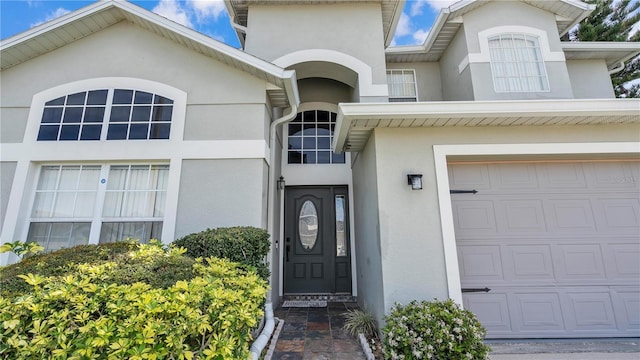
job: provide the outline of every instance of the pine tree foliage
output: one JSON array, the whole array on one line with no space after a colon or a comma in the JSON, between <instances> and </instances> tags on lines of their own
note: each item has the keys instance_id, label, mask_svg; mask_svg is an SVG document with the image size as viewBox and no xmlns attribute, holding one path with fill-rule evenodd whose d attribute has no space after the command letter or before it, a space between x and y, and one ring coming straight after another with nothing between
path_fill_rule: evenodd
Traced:
<instances>
[{"instance_id":1,"label":"pine tree foliage","mask_svg":"<svg viewBox=\"0 0 640 360\"><path fill-rule=\"evenodd\" d=\"M597 5L596 9L562 40L581 41L627 41L636 42L640 41L640 31L633 32L640 21L640 0L586 0L585 2ZM626 63L625 68L621 71L612 75L612 82L617 97L632 98L640 98L640 84L625 87L624 85L634 80L640 79L640 55L636 57Z\"/></svg>"}]
</instances>

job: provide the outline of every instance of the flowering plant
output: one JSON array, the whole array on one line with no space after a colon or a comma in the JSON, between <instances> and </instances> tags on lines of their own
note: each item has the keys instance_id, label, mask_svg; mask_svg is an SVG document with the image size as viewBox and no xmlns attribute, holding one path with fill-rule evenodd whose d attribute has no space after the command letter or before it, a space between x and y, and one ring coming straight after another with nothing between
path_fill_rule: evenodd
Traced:
<instances>
[{"instance_id":1,"label":"flowering plant","mask_svg":"<svg viewBox=\"0 0 640 360\"><path fill-rule=\"evenodd\" d=\"M397 304L393 307L390 315L385 318L386 324L382 330L385 359L488 359L488 354L491 349L482 342L486 332L473 313L460 307L450 299L443 301L413 301L405 306Z\"/></svg>"}]
</instances>

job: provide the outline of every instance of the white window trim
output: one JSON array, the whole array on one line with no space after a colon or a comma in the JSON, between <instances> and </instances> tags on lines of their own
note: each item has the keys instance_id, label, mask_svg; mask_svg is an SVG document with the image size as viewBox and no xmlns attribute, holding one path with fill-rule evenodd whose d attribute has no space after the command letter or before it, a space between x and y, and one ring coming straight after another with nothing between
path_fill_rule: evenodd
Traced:
<instances>
[{"instance_id":1,"label":"white window trim","mask_svg":"<svg viewBox=\"0 0 640 360\"><path fill-rule=\"evenodd\" d=\"M509 155L514 156L547 155L575 155L579 154L590 155L610 155L614 158L624 154L639 156L639 142L612 142L606 143L594 142L592 143L557 143L535 144L474 144L452 145L434 145L433 148L441 227L448 292L449 297L462 306L461 280L460 276L455 235L452 205L451 200L447 156L488 156Z\"/></svg>"},{"instance_id":2,"label":"white window trim","mask_svg":"<svg viewBox=\"0 0 640 360\"><path fill-rule=\"evenodd\" d=\"M131 89L144 91L166 97L174 101L171 124L170 138L166 140L162 139L142 140L107 140L111 143L130 141L151 141L159 143L170 141L177 141L183 139L186 110L187 93L183 91L165 84L137 78L119 77L106 77L89 79L68 83L45 90L33 96L24 137L23 144L38 144L37 138L45 103L49 101L63 96L80 92L101 89L108 89L112 95L113 89ZM107 133L104 127L108 126L108 122L103 122L103 135ZM105 118L110 111L110 108L105 108ZM107 141L103 136L99 142ZM57 143L60 141L51 141L46 143ZM69 141L76 144L77 142Z\"/></svg>"},{"instance_id":3,"label":"white window trim","mask_svg":"<svg viewBox=\"0 0 640 360\"><path fill-rule=\"evenodd\" d=\"M415 69L406 68L398 69L394 69L387 69L385 74L389 75L390 71L392 74L394 71L405 72L410 72L413 74L414 84L415 98L415 102L419 102L418 85L417 78L416 74ZM389 99L400 99L407 98L409 97L396 96L392 96L390 90L389 92ZM389 86L389 84L386 85Z\"/></svg>"},{"instance_id":4,"label":"white window trim","mask_svg":"<svg viewBox=\"0 0 640 360\"><path fill-rule=\"evenodd\" d=\"M539 42L540 49L542 57L545 62L562 62L566 61L563 51L551 51L551 49L547 32L543 30L526 26L498 26L478 32L478 38L480 49L480 53L468 53L468 63L490 63L489 38L498 35L508 33L524 34L537 37Z\"/></svg>"}]
</instances>

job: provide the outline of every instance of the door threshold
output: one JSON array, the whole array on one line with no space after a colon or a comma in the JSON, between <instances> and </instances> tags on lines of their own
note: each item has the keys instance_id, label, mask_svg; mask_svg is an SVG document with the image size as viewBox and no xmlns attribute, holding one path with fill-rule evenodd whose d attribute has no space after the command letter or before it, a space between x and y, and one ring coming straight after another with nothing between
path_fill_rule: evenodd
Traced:
<instances>
[{"instance_id":1,"label":"door threshold","mask_svg":"<svg viewBox=\"0 0 640 360\"><path fill-rule=\"evenodd\" d=\"M283 301L289 300L293 301L308 300L321 300L333 302L357 302L357 297L351 295L347 293L343 294L335 294L317 293L315 294L284 294L282 298Z\"/></svg>"}]
</instances>

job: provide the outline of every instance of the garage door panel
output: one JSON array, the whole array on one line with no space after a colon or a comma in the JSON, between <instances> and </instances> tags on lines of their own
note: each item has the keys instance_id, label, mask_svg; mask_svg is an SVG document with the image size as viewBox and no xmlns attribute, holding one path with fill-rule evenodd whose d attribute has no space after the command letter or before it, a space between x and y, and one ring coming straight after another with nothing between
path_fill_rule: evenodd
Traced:
<instances>
[{"instance_id":1,"label":"garage door panel","mask_svg":"<svg viewBox=\"0 0 640 360\"><path fill-rule=\"evenodd\" d=\"M565 325L563 320L559 294L553 290L544 292L541 290L520 290L510 296L510 300L513 327L520 332L533 333L538 333L546 331L565 331Z\"/></svg>"},{"instance_id":2,"label":"garage door panel","mask_svg":"<svg viewBox=\"0 0 640 360\"><path fill-rule=\"evenodd\" d=\"M548 163L546 164L538 164L537 167L540 180L541 188L549 190L568 189L587 189L587 183L583 167L579 164L555 163Z\"/></svg>"},{"instance_id":3,"label":"garage door panel","mask_svg":"<svg viewBox=\"0 0 640 360\"><path fill-rule=\"evenodd\" d=\"M589 281L600 280L605 280L607 277L605 271L601 247L600 244L560 244L554 246L554 264L556 264L556 278L558 282L573 283L577 280L585 280Z\"/></svg>"},{"instance_id":4,"label":"garage door panel","mask_svg":"<svg viewBox=\"0 0 640 360\"><path fill-rule=\"evenodd\" d=\"M474 164L469 171L463 170L468 164L450 165L451 171L459 175L472 173L481 183L458 179L457 189L479 189L478 194L455 194L451 195L462 288L491 288L489 293L463 293L464 306L475 312L488 331L488 337L495 338L640 336L640 162L623 161L619 162L585 162Z\"/></svg>"},{"instance_id":5,"label":"garage door panel","mask_svg":"<svg viewBox=\"0 0 640 360\"><path fill-rule=\"evenodd\" d=\"M566 299L564 312L567 322L567 328L572 331L578 332L613 331L617 329L610 292L607 288L601 290L595 289L569 289L564 296Z\"/></svg>"},{"instance_id":6,"label":"garage door panel","mask_svg":"<svg viewBox=\"0 0 640 360\"><path fill-rule=\"evenodd\" d=\"M483 283L487 281L504 281L502 261L499 246L475 246L471 245L462 247L458 253L461 274L469 283L473 284L474 280L479 281Z\"/></svg>"},{"instance_id":7,"label":"garage door panel","mask_svg":"<svg viewBox=\"0 0 640 360\"><path fill-rule=\"evenodd\" d=\"M555 279L550 246L545 244L539 245L509 245L505 246L505 278L518 283L530 283L533 281L547 283Z\"/></svg>"},{"instance_id":8,"label":"garage door panel","mask_svg":"<svg viewBox=\"0 0 640 360\"><path fill-rule=\"evenodd\" d=\"M640 287L636 288L624 287L613 287L611 291L612 299L614 306L616 319L620 330L625 331L636 331L640 330Z\"/></svg>"},{"instance_id":9,"label":"garage door panel","mask_svg":"<svg viewBox=\"0 0 640 360\"><path fill-rule=\"evenodd\" d=\"M504 191L515 190L538 189L539 185L535 165L531 164L494 164L489 170L491 185L491 189Z\"/></svg>"},{"instance_id":10,"label":"garage door panel","mask_svg":"<svg viewBox=\"0 0 640 360\"><path fill-rule=\"evenodd\" d=\"M478 319L488 331L497 334L508 334L512 331L511 324L511 318L508 305L507 294L492 290L491 294L481 294L475 293L463 294L463 300L466 308L478 315Z\"/></svg>"},{"instance_id":11,"label":"garage door panel","mask_svg":"<svg viewBox=\"0 0 640 360\"><path fill-rule=\"evenodd\" d=\"M545 212L546 220L549 226L549 231L554 232L575 234L576 232L583 233L593 233L596 229L591 202L586 199L575 199L565 198L563 199L550 199L545 201Z\"/></svg>"},{"instance_id":12,"label":"garage door panel","mask_svg":"<svg viewBox=\"0 0 640 360\"><path fill-rule=\"evenodd\" d=\"M458 167L454 168L449 171L449 182L452 189L458 188L463 189L471 186L472 187L478 190L483 189L491 189L491 183L487 164L479 164L475 165L471 164L463 167Z\"/></svg>"}]
</instances>

